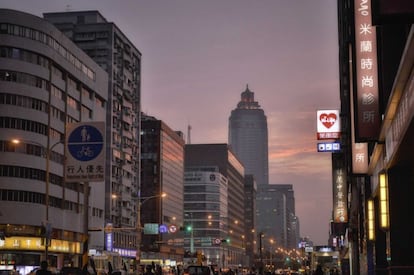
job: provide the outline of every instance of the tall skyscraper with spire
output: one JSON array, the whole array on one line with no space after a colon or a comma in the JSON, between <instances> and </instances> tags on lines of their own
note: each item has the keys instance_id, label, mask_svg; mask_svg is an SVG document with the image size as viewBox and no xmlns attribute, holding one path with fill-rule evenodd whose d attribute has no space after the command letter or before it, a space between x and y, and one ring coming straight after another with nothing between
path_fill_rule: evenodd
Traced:
<instances>
[{"instance_id":1,"label":"tall skyscraper with spire","mask_svg":"<svg viewBox=\"0 0 414 275\"><path fill-rule=\"evenodd\" d=\"M243 164L245 168L245 175L253 175L254 181L257 185L257 189L255 201L255 219L250 226L260 235L264 234L267 240L272 239L280 246L288 248L295 248L297 243L299 228L299 222L298 218L295 214L295 203L294 199L293 186L288 184L282 185L269 184L268 159L268 136L267 119L263 110L259 104L254 98L254 94L246 84L246 90L241 93L241 99L236 108L231 113L229 120L229 131L228 142L232 150Z\"/></svg>"},{"instance_id":2,"label":"tall skyscraper with spire","mask_svg":"<svg viewBox=\"0 0 414 275\"><path fill-rule=\"evenodd\" d=\"M233 151L245 166L245 174L249 174L253 175L257 185L268 185L269 181L268 168L268 138L267 119L262 108L257 101L254 100L254 94L246 84L246 90L241 93L241 99L236 109L232 110L229 122L228 142Z\"/></svg>"}]
</instances>

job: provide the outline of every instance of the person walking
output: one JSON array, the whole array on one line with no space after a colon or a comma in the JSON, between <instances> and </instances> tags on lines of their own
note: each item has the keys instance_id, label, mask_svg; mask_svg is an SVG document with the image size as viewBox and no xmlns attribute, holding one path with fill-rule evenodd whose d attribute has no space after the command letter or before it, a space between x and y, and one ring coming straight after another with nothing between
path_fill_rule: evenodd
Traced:
<instances>
[{"instance_id":1,"label":"person walking","mask_svg":"<svg viewBox=\"0 0 414 275\"><path fill-rule=\"evenodd\" d=\"M48 262L46 261L41 261L40 266L40 267L41 268L36 271L36 275L52 275L52 273L49 269L48 271Z\"/></svg>"},{"instance_id":2,"label":"person walking","mask_svg":"<svg viewBox=\"0 0 414 275\"><path fill-rule=\"evenodd\" d=\"M314 273L312 274L315 275L324 275L324 273L322 269L322 266L319 264L318 264L316 269Z\"/></svg>"}]
</instances>

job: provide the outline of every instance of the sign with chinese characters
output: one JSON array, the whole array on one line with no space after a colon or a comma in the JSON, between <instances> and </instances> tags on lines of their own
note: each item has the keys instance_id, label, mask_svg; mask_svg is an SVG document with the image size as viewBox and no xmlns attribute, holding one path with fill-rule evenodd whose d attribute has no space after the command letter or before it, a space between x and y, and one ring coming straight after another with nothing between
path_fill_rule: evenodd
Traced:
<instances>
[{"instance_id":1,"label":"sign with chinese characters","mask_svg":"<svg viewBox=\"0 0 414 275\"><path fill-rule=\"evenodd\" d=\"M352 172L355 174L366 174L368 171L368 165L369 167L368 160L368 144L366 143L357 143L353 142L352 145Z\"/></svg>"},{"instance_id":2,"label":"sign with chinese characters","mask_svg":"<svg viewBox=\"0 0 414 275\"><path fill-rule=\"evenodd\" d=\"M379 104L378 91L378 79L377 56L376 29L372 26L371 19L371 1L367 0L355 0L355 35L356 83L356 95L357 100L356 105L356 123L355 140L358 142L376 140L379 134L380 126Z\"/></svg>"},{"instance_id":3,"label":"sign with chinese characters","mask_svg":"<svg viewBox=\"0 0 414 275\"><path fill-rule=\"evenodd\" d=\"M101 182L104 180L105 172L105 122L85 122L83 123L71 123L67 125L65 147L66 145L65 178L66 182Z\"/></svg>"},{"instance_id":4,"label":"sign with chinese characters","mask_svg":"<svg viewBox=\"0 0 414 275\"><path fill-rule=\"evenodd\" d=\"M340 123L339 110L318 110L317 113L317 140L332 139L338 139L340 136Z\"/></svg>"},{"instance_id":5,"label":"sign with chinese characters","mask_svg":"<svg viewBox=\"0 0 414 275\"><path fill-rule=\"evenodd\" d=\"M343 154L333 154L332 157L333 179L333 214L334 218L333 222L338 223L344 223L348 222L347 189L346 172L343 158Z\"/></svg>"}]
</instances>

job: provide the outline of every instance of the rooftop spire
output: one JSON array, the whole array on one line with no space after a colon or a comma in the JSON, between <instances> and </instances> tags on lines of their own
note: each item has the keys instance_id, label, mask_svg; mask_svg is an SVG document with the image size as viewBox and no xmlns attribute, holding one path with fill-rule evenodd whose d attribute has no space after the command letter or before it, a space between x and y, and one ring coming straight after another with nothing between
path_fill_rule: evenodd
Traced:
<instances>
[{"instance_id":1,"label":"rooftop spire","mask_svg":"<svg viewBox=\"0 0 414 275\"><path fill-rule=\"evenodd\" d=\"M257 101L254 101L254 92L250 91L249 88L248 84L246 84L246 89L245 91L241 93L241 100L238 104L237 107L243 109L256 109L260 108L260 106Z\"/></svg>"}]
</instances>

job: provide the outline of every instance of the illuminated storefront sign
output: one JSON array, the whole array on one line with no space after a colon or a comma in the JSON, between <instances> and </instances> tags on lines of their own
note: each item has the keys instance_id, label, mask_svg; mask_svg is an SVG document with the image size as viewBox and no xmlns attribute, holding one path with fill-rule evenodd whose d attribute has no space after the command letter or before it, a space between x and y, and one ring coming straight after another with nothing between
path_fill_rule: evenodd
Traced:
<instances>
[{"instance_id":1,"label":"illuminated storefront sign","mask_svg":"<svg viewBox=\"0 0 414 275\"><path fill-rule=\"evenodd\" d=\"M388 179L387 174L383 173L382 172L379 176L379 189L380 209L380 227L385 230L389 229L389 210L388 189Z\"/></svg>"},{"instance_id":2,"label":"illuminated storefront sign","mask_svg":"<svg viewBox=\"0 0 414 275\"><path fill-rule=\"evenodd\" d=\"M106 249L108 251L112 251L113 249L113 233L111 232L109 233L105 233L105 237Z\"/></svg>"},{"instance_id":3,"label":"illuminated storefront sign","mask_svg":"<svg viewBox=\"0 0 414 275\"><path fill-rule=\"evenodd\" d=\"M113 251L119 253L120 256L131 258L135 258L137 254L136 252L137 252L136 250L132 250L120 248L113 248Z\"/></svg>"},{"instance_id":4,"label":"illuminated storefront sign","mask_svg":"<svg viewBox=\"0 0 414 275\"><path fill-rule=\"evenodd\" d=\"M363 141L376 140L378 136L380 128L379 103L378 96L378 79L377 56L376 29L372 26L371 19L371 1L367 0L355 0L355 45L356 67L357 100L356 109L356 134L355 138L357 142Z\"/></svg>"},{"instance_id":5,"label":"illuminated storefront sign","mask_svg":"<svg viewBox=\"0 0 414 275\"><path fill-rule=\"evenodd\" d=\"M368 240L372 240L371 241L375 240L375 218L374 201L371 199L367 201L367 212L368 220L367 218L368 224Z\"/></svg>"},{"instance_id":6,"label":"illuminated storefront sign","mask_svg":"<svg viewBox=\"0 0 414 275\"><path fill-rule=\"evenodd\" d=\"M40 251L45 251L44 243L40 237L7 237L4 241L0 242L0 250L21 250ZM66 253L81 254L81 242L75 242L60 240L52 239L51 244L48 248L50 252L57 252Z\"/></svg>"},{"instance_id":7,"label":"illuminated storefront sign","mask_svg":"<svg viewBox=\"0 0 414 275\"><path fill-rule=\"evenodd\" d=\"M333 154L333 159L332 163L333 169L333 216L333 223L348 223L348 211L347 188L346 171L344 167L343 154Z\"/></svg>"},{"instance_id":8,"label":"illuminated storefront sign","mask_svg":"<svg viewBox=\"0 0 414 275\"><path fill-rule=\"evenodd\" d=\"M340 138L340 121L339 110L318 110L317 113L317 140L332 139L336 139Z\"/></svg>"},{"instance_id":9,"label":"illuminated storefront sign","mask_svg":"<svg viewBox=\"0 0 414 275\"><path fill-rule=\"evenodd\" d=\"M353 140L352 147L352 165L353 173L356 174L366 174L368 171L368 165L369 167L368 160L368 144L366 143L355 143Z\"/></svg>"}]
</instances>

